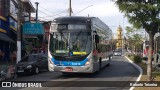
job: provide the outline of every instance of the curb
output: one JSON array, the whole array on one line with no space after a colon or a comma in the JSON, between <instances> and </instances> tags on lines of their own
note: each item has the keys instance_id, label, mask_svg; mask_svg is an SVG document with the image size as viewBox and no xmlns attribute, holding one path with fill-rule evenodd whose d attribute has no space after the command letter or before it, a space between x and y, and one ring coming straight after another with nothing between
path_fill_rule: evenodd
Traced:
<instances>
[{"instance_id":1,"label":"curb","mask_svg":"<svg viewBox=\"0 0 160 90\"><path fill-rule=\"evenodd\" d=\"M127 57L125 56L129 61L132 65L134 65L140 72L140 74L136 81L137 84L138 80L139 82L142 76L143 72L142 68L137 65L131 60ZM136 87L132 87L128 90L132 90Z\"/></svg>"}]
</instances>

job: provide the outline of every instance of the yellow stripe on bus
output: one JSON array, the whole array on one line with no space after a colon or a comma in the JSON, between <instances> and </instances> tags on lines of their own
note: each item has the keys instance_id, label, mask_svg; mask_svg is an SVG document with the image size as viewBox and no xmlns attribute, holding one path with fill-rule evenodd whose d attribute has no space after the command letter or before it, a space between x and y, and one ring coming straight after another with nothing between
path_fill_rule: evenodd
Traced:
<instances>
[{"instance_id":1,"label":"yellow stripe on bus","mask_svg":"<svg viewBox=\"0 0 160 90\"><path fill-rule=\"evenodd\" d=\"M73 52L73 55L86 55L88 53L84 52Z\"/></svg>"}]
</instances>

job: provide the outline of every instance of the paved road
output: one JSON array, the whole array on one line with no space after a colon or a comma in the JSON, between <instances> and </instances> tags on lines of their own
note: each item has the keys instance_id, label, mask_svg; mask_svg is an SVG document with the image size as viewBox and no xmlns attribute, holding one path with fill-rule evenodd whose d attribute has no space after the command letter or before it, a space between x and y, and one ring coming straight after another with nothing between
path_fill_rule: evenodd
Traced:
<instances>
[{"instance_id":1,"label":"paved road","mask_svg":"<svg viewBox=\"0 0 160 90\"><path fill-rule=\"evenodd\" d=\"M121 56L114 56L110 66L108 67L103 68L100 72L92 74L76 74L62 75L61 73L57 72L43 72L37 75L27 76L18 77L17 79L13 79L13 81L50 81L52 82L44 82L48 85L52 87L35 88L12 88L12 90L18 90L16 89L25 90L46 90L84 90L127 90L131 87L114 87L113 85L120 85L124 86L129 85L129 82L127 81L136 81L136 80L140 73L139 73L138 69L135 68L125 57ZM112 84L113 87L106 87ZM74 85L76 85L79 87L74 87ZM69 82L64 82L66 81L71 81ZM59 86L57 87L53 87L54 86ZM60 87L60 86L64 86L65 87ZM54 84L55 82L56 80L56 84ZM80 82L83 81L85 82ZM9 89L11 88L6 88ZM63 82L60 82L61 81Z\"/></svg>"}]
</instances>

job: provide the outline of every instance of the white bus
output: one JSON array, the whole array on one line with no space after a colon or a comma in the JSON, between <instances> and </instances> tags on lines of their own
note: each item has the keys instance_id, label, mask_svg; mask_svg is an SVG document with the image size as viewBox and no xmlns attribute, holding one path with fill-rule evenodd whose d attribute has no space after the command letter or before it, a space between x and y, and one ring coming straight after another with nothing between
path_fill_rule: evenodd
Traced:
<instances>
[{"instance_id":1,"label":"white bus","mask_svg":"<svg viewBox=\"0 0 160 90\"><path fill-rule=\"evenodd\" d=\"M111 43L112 35L112 30L104 23L99 19L95 17L58 17L60 18L55 18L51 24L49 35L48 46L48 58L49 56L48 63L49 71L54 71L72 73L72 72L77 73L93 73L100 70L103 67L109 65L112 57L112 41Z\"/></svg>"}]
</instances>

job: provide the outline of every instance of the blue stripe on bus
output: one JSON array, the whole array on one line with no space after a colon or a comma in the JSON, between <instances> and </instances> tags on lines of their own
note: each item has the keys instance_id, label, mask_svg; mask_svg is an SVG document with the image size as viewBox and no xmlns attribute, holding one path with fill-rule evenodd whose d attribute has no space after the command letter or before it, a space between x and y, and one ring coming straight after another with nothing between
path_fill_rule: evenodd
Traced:
<instances>
[{"instance_id":1,"label":"blue stripe on bus","mask_svg":"<svg viewBox=\"0 0 160 90\"><path fill-rule=\"evenodd\" d=\"M61 60L63 61L58 61L53 58L52 57L52 61L53 61L55 65L60 66L84 66L85 64L88 60L88 58L87 58L82 61L65 61Z\"/></svg>"}]
</instances>

